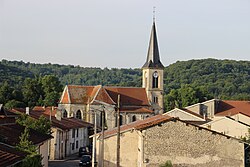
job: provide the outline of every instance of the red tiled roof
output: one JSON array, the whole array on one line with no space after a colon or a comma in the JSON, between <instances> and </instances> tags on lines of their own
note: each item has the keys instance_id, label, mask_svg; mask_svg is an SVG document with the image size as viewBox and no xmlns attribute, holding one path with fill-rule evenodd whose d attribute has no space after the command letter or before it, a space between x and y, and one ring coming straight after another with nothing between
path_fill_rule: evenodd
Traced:
<instances>
[{"instance_id":1,"label":"red tiled roof","mask_svg":"<svg viewBox=\"0 0 250 167\"><path fill-rule=\"evenodd\" d=\"M12 117L0 116L0 125L11 124L15 123L16 119L17 118Z\"/></svg>"},{"instance_id":2,"label":"red tiled roof","mask_svg":"<svg viewBox=\"0 0 250 167\"><path fill-rule=\"evenodd\" d=\"M145 107L122 107L120 110L120 112L136 113L149 113L150 114L155 112Z\"/></svg>"},{"instance_id":3,"label":"red tiled roof","mask_svg":"<svg viewBox=\"0 0 250 167\"><path fill-rule=\"evenodd\" d=\"M131 129L135 129L140 130L148 128L161 123L169 121L176 119L176 118L171 117L164 115L158 115L154 116L147 118L143 120L139 120L128 124L122 125L120 128L120 132L123 132ZM111 129L104 132L104 136L106 137L111 135L115 135L117 132L117 128L113 128L115 129Z\"/></svg>"},{"instance_id":4,"label":"red tiled roof","mask_svg":"<svg viewBox=\"0 0 250 167\"><path fill-rule=\"evenodd\" d=\"M220 100L222 101L218 101L217 104L216 116L229 116L234 115L240 113L241 113L250 117L250 101L241 101L225 100Z\"/></svg>"},{"instance_id":5,"label":"red tiled roof","mask_svg":"<svg viewBox=\"0 0 250 167\"><path fill-rule=\"evenodd\" d=\"M18 163L24 159L27 154L23 152L19 151L16 150L16 149L1 143L0 144L0 165L1 167L12 166Z\"/></svg>"},{"instance_id":6,"label":"red tiled roof","mask_svg":"<svg viewBox=\"0 0 250 167\"><path fill-rule=\"evenodd\" d=\"M93 86L80 86L72 85L68 85L68 91L70 100L72 104L88 104L89 100L91 100L91 99L93 95L92 91L96 91L95 87Z\"/></svg>"},{"instance_id":7,"label":"red tiled roof","mask_svg":"<svg viewBox=\"0 0 250 167\"><path fill-rule=\"evenodd\" d=\"M3 142L10 145L15 146L19 143L20 139L19 138L24 131L25 127L22 126L17 124L13 124L9 125L1 125L0 128L0 135L3 140L4 140ZM41 143L53 137L50 135L42 134L32 129L30 129L29 136L29 140L33 142L32 143L36 145Z\"/></svg>"},{"instance_id":8,"label":"red tiled roof","mask_svg":"<svg viewBox=\"0 0 250 167\"><path fill-rule=\"evenodd\" d=\"M44 115L48 115L55 116L56 115L57 107L54 107L54 108L53 112L52 109L53 107L46 107L40 106L36 106L31 110L36 111L38 111L43 113Z\"/></svg>"},{"instance_id":9,"label":"red tiled roof","mask_svg":"<svg viewBox=\"0 0 250 167\"><path fill-rule=\"evenodd\" d=\"M84 122L81 120L74 118L61 118L61 120L57 120L55 116L53 116L51 117L52 125L50 126L59 128L63 130L67 130L77 128L88 127L92 127L94 126L90 123ZM49 120L50 119L50 115L44 113L40 111L37 111L31 110L29 114L32 118L37 119L39 119L40 116L44 116L45 117ZM21 108L17 109L12 109L13 112L25 113L25 109L20 109ZM49 106L48 108L50 108Z\"/></svg>"},{"instance_id":10,"label":"red tiled roof","mask_svg":"<svg viewBox=\"0 0 250 167\"><path fill-rule=\"evenodd\" d=\"M109 95L106 90L102 87L101 89L100 87L100 89L97 93L96 97L93 99L96 100L101 101L112 105L116 104L113 100ZM95 100L92 104L96 104Z\"/></svg>"},{"instance_id":11,"label":"red tiled roof","mask_svg":"<svg viewBox=\"0 0 250 167\"><path fill-rule=\"evenodd\" d=\"M126 87L104 87L107 92L114 102L117 103L118 95L119 93L120 95L120 104L123 105L143 106L149 106L149 103L145 89L146 88L142 88Z\"/></svg>"}]
</instances>

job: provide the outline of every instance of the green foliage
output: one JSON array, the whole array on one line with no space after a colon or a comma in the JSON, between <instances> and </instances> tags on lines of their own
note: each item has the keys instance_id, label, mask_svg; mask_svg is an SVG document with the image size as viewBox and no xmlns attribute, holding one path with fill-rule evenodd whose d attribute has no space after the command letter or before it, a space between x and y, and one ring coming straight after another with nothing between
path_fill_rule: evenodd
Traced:
<instances>
[{"instance_id":1,"label":"green foliage","mask_svg":"<svg viewBox=\"0 0 250 167\"><path fill-rule=\"evenodd\" d=\"M17 123L28 128L29 128L33 129L41 133L46 134L51 134L51 124L49 120L43 116L40 116L39 119L36 120L32 118L26 114L21 114L16 121L16 123Z\"/></svg>"},{"instance_id":2,"label":"green foliage","mask_svg":"<svg viewBox=\"0 0 250 167\"><path fill-rule=\"evenodd\" d=\"M15 147L19 150L27 153L27 155L24 160L20 163L14 166L19 167L42 167L42 159L41 155L37 153L37 149L35 145L30 141L29 140L29 128L27 127L26 126L23 133L22 133L20 137L20 141L18 145Z\"/></svg>"},{"instance_id":3,"label":"green foliage","mask_svg":"<svg viewBox=\"0 0 250 167\"><path fill-rule=\"evenodd\" d=\"M169 160L168 160L163 164L158 167L173 167L172 162Z\"/></svg>"},{"instance_id":4,"label":"green foliage","mask_svg":"<svg viewBox=\"0 0 250 167\"><path fill-rule=\"evenodd\" d=\"M24 103L29 106L40 105L56 105L62 91L62 85L72 84L89 85L124 86L141 87L141 69L120 69L114 68L110 69L106 68L85 68L77 66L52 64L43 64L25 63L21 61L12 61L2 60L0 63L0 103L4 103L4 104L13 99ZM250 61L223 60L209 59L200 60L178 61L175 63L170 65L164 69L164 75L165 111L169 110L175 107L182 107L214 98L237 100L250 100Z\"/></svg>"}]
</instances>

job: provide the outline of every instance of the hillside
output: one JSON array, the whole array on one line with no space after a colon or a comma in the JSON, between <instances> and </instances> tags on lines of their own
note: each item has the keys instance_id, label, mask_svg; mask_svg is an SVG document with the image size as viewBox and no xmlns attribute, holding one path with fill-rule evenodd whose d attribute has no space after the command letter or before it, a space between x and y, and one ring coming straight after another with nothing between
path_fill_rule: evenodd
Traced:
<instances>
[{"instance_id":1,"label":"hillside","mask_svg":"<svg viewBox=\"0 0 250 167\"><path fill-rule=\"evenodd\" d=\"M179 61L170 65L164 69L165 99L166 109L170 109L176 106L181 107L213 98L231 99L246 100L250 100L250 61L221 60L211 59L204 59L200 60ZM69 65L47 64L41 64L27 63L20 61L12 61L2 60L0 63L0 81L1 85L7 81L9 85L15 89L21 90L25 79L28 78L33 78L42 77L46 75L54 75L59 78L62 85L70 84L91 85L99 85L135 86L141 87L141 69L118 69L114 68L110 69L106 68L103 69L99 68L86 68L78 66Z\"/></svg>"}]
</instances>

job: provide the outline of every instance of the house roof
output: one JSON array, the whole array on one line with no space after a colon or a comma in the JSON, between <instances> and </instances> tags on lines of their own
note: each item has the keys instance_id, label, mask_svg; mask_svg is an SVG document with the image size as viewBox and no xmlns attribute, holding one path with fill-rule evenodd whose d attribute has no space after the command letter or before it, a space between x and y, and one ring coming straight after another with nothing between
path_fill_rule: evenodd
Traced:
<instances>
[{"instance_id":1,"label":"house roof","mask_svg":"<svg viewBox=\"0 0 250 167\"><path fill-rule=\"evenodd\" d=\"M147 96L145 88L129 87L104 87L104 88L107 92L111 98L116 104L118 100L118 94L120 94L120 104L126 106L124 105L141 106L149 106L149 102Z\"/></svg>"},{"instance_id":2,"label":"house roof","mask_svg":"<svg viewBox=\"0 0 250 167\"><path fill-rule=\"evenodd\" d=\"M93 127L93 124L85 122L76 118L61 118L61 120L57 120L55 116L51 116L51 120L52 126L53 127L59 128L63 130L67 130L71 129L87 127ZM30 116L35 119L39 119L40 116L44 116L45 117L49 120L50 119L50 115L46 113L45 114L41 111L37 110L31 110L29 113ZM21 108L15 108L17 109L12 109L13 112L20 113L25 113L25 109ZM48 107L48 111L49 109L51 107Z\"/></svg>"},{"instance_id":3,"label":"house roof","mask_svg":"<svg viewBox=\"0 0 250 167\"><path fill-rule=\"evenodd\" d=\"M240 113L244 114L245 115L250 117L250 101L241 101L225 100L220 100L219 102L218 100L216 106L217 104L216 116L229 116L234 115Z\"/></svg>"},{"instance_id":4,"label":"house roof","mask_svg":"<svg viewBox=\"0 0 250 167\"><path fill-rule=\"evenodd\" d=\"M151 114L155 112L145 107L122 107L120 110L120 112L136 113L146 113Z\"/></svg>"},{"instance_id":5,"label":"house roof","mask_svg":"<svg viewBox=\"0 0 250 167\"><path fill-rule=\"evenodd\" d=\"M118 97L118 93L120 96L120 104L124 106L150 106L147 96L145 88L125 87L109 87L105 86L103 87L99 85L97 86L83 86L69 85L65 87L65 88L61 98L60 103L65 104L95 104L95 100L102 101L108 104L114 105L117 104Z\"/></svg>"},{"instance_id":6,"label":"house roof","mask_svg":"<svg viewBox=\"0 0 250 167\"><path fill-rule=\"evenodd\" d=\"M12 166L18 163L24 159L27 154L23 152L19 151L18 151L14 148L2 143L0 143L0 166L3 167Z\"/></svg>"},{"instance_id":7,"label":"house roof","mask_svg":"<svg viewBox=\"0 0 250 167\"><path fill-rule=\"evenodd\" d=\"M16 118L14 117L12 117L0 116L0 125L10 124L14 124L16 120Z\"/></svg>"},{"instance_id":8,"label":"house roof","mask_svg":"<svg viewBox=\"0 0 250 167\"><path fill-rule=\"evenodd\" d=\"M120 128L120 132L123 132L134 129L140 130L148 128L161 123L164 122L166 122L175 119L175 118L164 115L157 115L155 116L154 116L147 118L143 120L139 120L128 124L122 125ZM113 129L108 130L104 132L104 136L106 137L114 135L117 133L117 128L113 128Z\"/></svg>"},{"instance_id":9,"label":"house roof","mask_svg":"<svg viewBox=\"0 0 250 167\"><path fill-rule=\"evenodd\" d=\"M20 139L21 138L19 138L24 131L25 127L17 124L12 124L10 125L1 125L0 128L0 135L4 143L9 144L7 145L15 146L19 143ZM37 145L44 142L49 139L53 137L50 135L43 134L36 131L32 129L30 129L29 136L29 140L32 141L33 144Z\"/></svg>"},{"instance_id":10,"label":"house roof","mask_svg":"<svg viewBox=\"0 0 250 167\"><path fill-rule=\"evenodd\" d=\"M209 131L213 134L217 134L223 136L227 138L231 138L242 142L242 141L234 137L229 136L204 127L202 127L189 121L180 120L179 118L170 117L165 115L155 115L157 116L150 117L143 120L139 120L131 123L129 124L123 125L120 127L120 131L121 133L126 132L132 130L143 130L154 126L157 125L171 121L179 121L184 123L187 125L191 125L198 128L200 130L205 130ZM104 138L109 137L117 134L117 128L113 128L115 129L111 129L104 132ZM101 133L99 133L99 137L101 137Z\"/></svg>"}]
</instances>

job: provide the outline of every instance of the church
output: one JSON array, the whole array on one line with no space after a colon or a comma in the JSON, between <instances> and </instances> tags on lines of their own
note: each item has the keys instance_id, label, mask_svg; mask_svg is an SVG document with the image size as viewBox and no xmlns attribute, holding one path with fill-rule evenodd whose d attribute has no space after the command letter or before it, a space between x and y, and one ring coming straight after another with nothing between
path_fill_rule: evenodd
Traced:
<instances>
[{"instance_id":1,"label":"church","mask_svg":"<svg viewBox=\"0 0 250 167\"><path fill-rule=\"evenodd\" d=\"M95 86L66 85L63 92L58 105L58 109L62 112L62 117L74 117L90 123L94 123L94 112L97 115L96 120L98 126L105 125L105 127L109 129L117 126L117 108L120 112L120 125L127 124L135 121L144 119L151 116L163 113L163 96L164 92L163 85L163 76L164 67L160 60L155 21L153 21L150 38L147 56L145 64L142 67L142 87L118 87L97 85Z\"/></svg>"}]
</instances>

